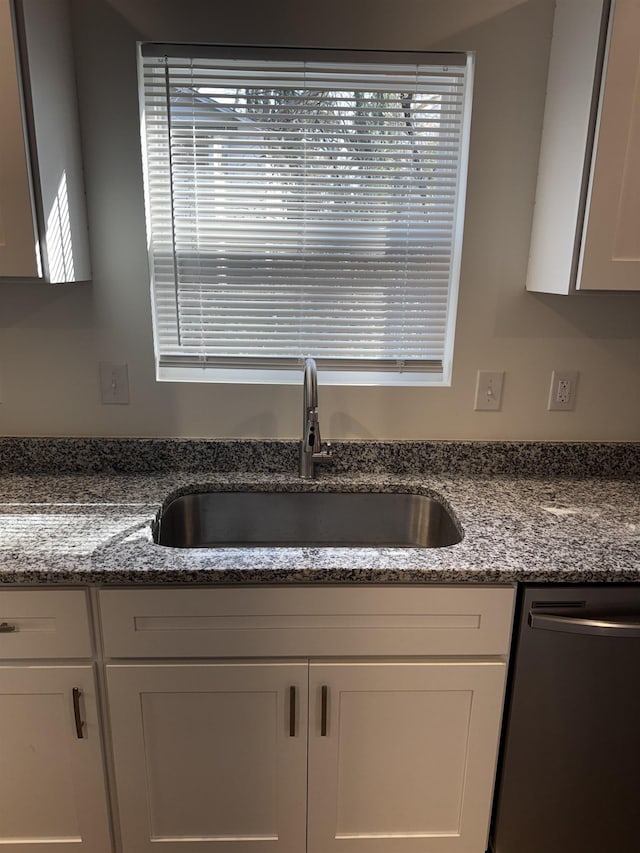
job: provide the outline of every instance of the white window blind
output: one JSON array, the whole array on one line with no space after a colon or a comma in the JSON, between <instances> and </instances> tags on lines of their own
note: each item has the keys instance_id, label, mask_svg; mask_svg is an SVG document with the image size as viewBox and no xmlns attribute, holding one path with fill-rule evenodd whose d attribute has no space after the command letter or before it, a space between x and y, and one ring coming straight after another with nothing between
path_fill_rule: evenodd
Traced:
<instances>
[{"instance_id":1,"label":"white window blind","mask_svg":"<svg viewBox=\"0 0 640 853\"><path fill-rule=\"evenodd\" d=\"M159 378L299 381L299 363L310 354L334 381L419 384L447 381L452 351L464 199L465 167L469 118L470 59L464 54L365 54L361 52L215 49L195 46L142 44L140 67L143 140L156 356Z\"/></svg>"}]
</instances>

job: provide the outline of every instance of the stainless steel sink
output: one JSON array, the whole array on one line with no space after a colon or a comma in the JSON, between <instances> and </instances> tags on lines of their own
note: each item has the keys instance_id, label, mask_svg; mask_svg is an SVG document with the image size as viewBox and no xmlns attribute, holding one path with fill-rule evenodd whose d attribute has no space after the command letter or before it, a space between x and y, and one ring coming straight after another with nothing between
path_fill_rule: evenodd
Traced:
<instances>
[{"instance_id":1,"label":"stainless steel sink","mask_svg":"<svg viewBox=\"0 0 640 853\"><path fill-rule=\"evenodd\" d=\"M182 548L279 546L302 547L409 547L432 548L452 545L461 541L462 533L447 508L439 500L425 496L404 493L286 492L202 492L182 495L170 501L160 512L153 526L153 540L160 545Z\"/></svg>"}]
</instances>

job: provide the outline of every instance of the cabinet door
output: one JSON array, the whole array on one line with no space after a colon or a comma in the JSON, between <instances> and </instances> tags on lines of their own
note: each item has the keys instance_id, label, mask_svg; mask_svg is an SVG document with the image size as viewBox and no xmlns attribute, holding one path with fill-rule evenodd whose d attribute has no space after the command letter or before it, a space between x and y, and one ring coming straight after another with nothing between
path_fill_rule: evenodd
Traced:
<instances>
[{"instance_id":1,"label":"cabinet door","mask_svg":"<svg viewBox=\"0 0 640 853\"><path fill-rule=\"evenodd\" d=\"M640 6L636 0L616 0L600 114L597 143L595 152L578 286L582 289L613 290L640 290Z\"/></svg>"},{"instance_id":2,"label":"cabinet door","mask_svg":"<svg viewBox=\"0 0 640 853\"><path fill-rule=\"evenodd\" d=\"M123 851L130 853L159 850L163 853L181 853L189 850L243 853L303 853L305 844L308 669L306 663L225 663L157 665L111 665L106 667ZM296 704L292 708L292 687Z\"/></svg>"},{"instance_id":3,"label":"cabinet door","mask_svg":"<svg viewBox=\"0 0 640 853\"><path fill-rule=\"evenodd\" d=\"M23 119L21 87L17 54L15 50L12 8L9 0L0 0L0 114L2 118L0 125L0 276L19 277L37 277L39 273L36 251L37 237L32 202L30 166L25 141L25 129Z\"/></svg>"},{"instance_id":4,"label":"cabinet door","mask_svg":"<svg viewBox=\"0 0 640 853\"><path fill-rule=\"evenodd\" d=\"M0 848L6 853L69 853L75 851L106 853L111 849L93 673L90 666L22 666L0 666ZM74 687L80 691L74 699Z\"/></svg>"},{"instance_id":5,"label":"cabinet door","mask_svg":"<svg viewBox=\"0 0 640 853\"><path fill-rule=\"evenodd\" d=\"M504 662L417 662L311 663L310 671L309 794L308 853L484 853L486 847L505 679Z\"/></svg>"}]
</instances>

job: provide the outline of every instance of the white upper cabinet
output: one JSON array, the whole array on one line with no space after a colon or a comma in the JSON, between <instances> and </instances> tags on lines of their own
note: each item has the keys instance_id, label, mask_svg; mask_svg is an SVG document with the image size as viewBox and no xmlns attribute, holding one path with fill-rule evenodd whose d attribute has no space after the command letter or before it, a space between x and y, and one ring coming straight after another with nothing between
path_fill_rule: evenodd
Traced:
<instances>
[{"instance_id":1,"label":"white upper cabinet","mask_svg":"<svg viewBox=\"0 0 640 853\"><path fill-rule=\"evenodd\" d=\"M0 278L42 280L53 283L87 280L91 277L75 80L68 1L61 0L0 0L0 108L3 118L0 128Z\"/></svg>"},{"instance_id":2,"label":"white upper cabinet","mask_svg":"<svg viewBox=\"0 0 640 853\"><path fill-rule=\"evenodd\" d=\"M607 0L557 0L550 61L527 282L530 291L565 294L577 291L640 291L640 4L635 0L614 0L610 8Z\"/></svg>"},{"instance_id":3,"label":"white upper cabinet","mask_svg":"<svg viewBox=\"0 0 640 853\"><path fill-rule=\"evenodd\" d=\"M612 24L597 136L597 144L593 161L578 281L582 290L640 290L640 2L629 0L617 0Z\"/></svg>"},{"instance_id":4,"label":"white upper cabinet","mask_svg":"<svg viewBox=\"0 0 640 853\"><path fill-rule=\"evenodd\" d=\"M9 0L0 0L0 108L2 115L2 123L0 127L0 272L6 276L38 276L35 247L37 240L31 195L30 168L25 142L20 77L14 43L14 30Z\"/></svg>"}]
</instances>

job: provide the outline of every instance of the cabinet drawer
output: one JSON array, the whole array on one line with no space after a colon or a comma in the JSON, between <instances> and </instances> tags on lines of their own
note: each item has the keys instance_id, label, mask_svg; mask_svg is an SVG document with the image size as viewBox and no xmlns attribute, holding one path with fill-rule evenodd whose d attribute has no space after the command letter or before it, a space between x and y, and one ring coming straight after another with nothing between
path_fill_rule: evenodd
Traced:
<instances>
[{"instance_id":1,"label":"cabinet drawer","mask_svg":"<svg viewBox=\"0 0 640 853\"><path fill-rule=\"evenodd\" d=\"M0 591L0 659L53 658L81 658L92 657L92 648L86 594L83 590L31 590L27 591Z\"/></svg>"},{"instance_id":2,"label":"cabinet drawer","mask_svg":"<svg viewBox=\"0 0 640 853\"><path fill-rule=\"evenodd\" d=\"M361 655L506 655L511 631L514 591L511 587L322 587L273 587L148 590L100 590L100 604L106 656L114 658L143 657L177 657Z\"/></svg>"}]
</instances>

